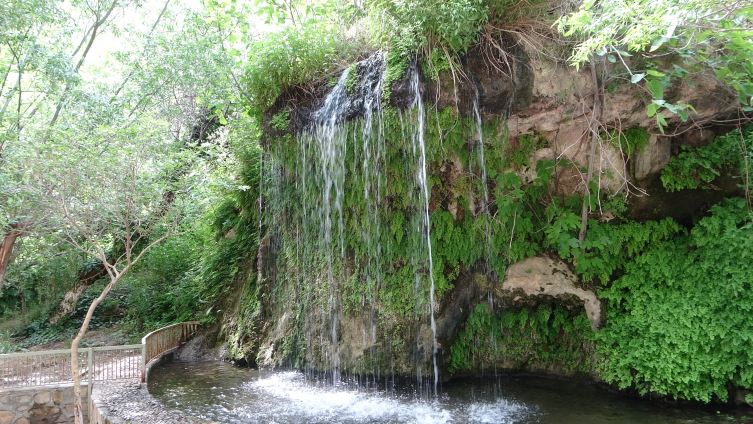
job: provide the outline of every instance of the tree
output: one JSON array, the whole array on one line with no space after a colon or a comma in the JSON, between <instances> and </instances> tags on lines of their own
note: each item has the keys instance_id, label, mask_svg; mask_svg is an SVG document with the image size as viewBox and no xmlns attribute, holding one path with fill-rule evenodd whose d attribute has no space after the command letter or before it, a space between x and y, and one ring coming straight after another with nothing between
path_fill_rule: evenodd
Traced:
<instances>
[{"instance_id":1,"label":"tree","mask_svg":"<svg viewBox=\"0 0 753 424\"><path fill-rule=\"evenodd\" d=\"M72 342L72 371L77 423L83 423L80 389L80 377L77 367L78 346L87 329L95 309L122 278L152 248L170 237L185 231L186 218L197 205L192 199L191 183L200 173L173 173L191 158L192 152L175 146L164 122L141 119L132 125L119 127L100 127L87 131L81 128L51 131L44 125L36 133L33 149L16 151L29 156L13 158L20 163L27 163L26 173L31 176L26 185L29 192L34 194L34 207L46 212L46 217L38 222L33 231L59 239L102 263L109 281L99 296L90 305L82 325ZM164 193L171 193L172 198L166 203Z\"/></svg>"},{"instance_id":2,"label":"tree","mask_svg":"<svg viewBox=\"0 0 753 424\"><path fill-rule=\"evenodd\" d=\"M737 90L743 112L753 112L753 64L750 60L753 52L753 10L748 2L732 0L711 1L707 0L627 0L605 1L585 0L578 11L561 18L557 24L560 31L569 36L576 35L582 37L569 60L576 66L588 61L593 52L600 56L606 55L610 62L622 64L629 74L632 83L644 82L653 99L648 108L648 117L655 116L660 129L667 127L665 112L677 114L685 122L689 117L688 110L694 110L689 105L675 104L664 98L664 90L672 85L674 80L683 79L692 73L713 72L713 76ZM645 69L633 70L629 62L630 52L639 53L649 61ZM674 55L681 60L681 67L677 64L658 69L667 55Z\"/></svg>"},{"instance_id":3,"label":"tree","mask_svg":"<svg viewBox=\"0 0 753 424\"><path fill-rule=\"evenodd\" d=\"M80 71L95 41L112 23L115 11L128 5L131 1L102 0L80 4L65 5L51 0L11 1L0 6L0 96L0 168L4 169L8 162L3 156L3 151L8 145L22 140L25 127L45 122L52 128L59 119L65 104L71 100L73 90L81 84ZM0 226L2 233L0 244L0 292L15 243L35 223L29 219L25 201L14 198L15 190L0 190L0 199L4 200L5 207L0 207ZM77 26L76 21L85 22L84 26Z\"/></svg>"}]
</instances>

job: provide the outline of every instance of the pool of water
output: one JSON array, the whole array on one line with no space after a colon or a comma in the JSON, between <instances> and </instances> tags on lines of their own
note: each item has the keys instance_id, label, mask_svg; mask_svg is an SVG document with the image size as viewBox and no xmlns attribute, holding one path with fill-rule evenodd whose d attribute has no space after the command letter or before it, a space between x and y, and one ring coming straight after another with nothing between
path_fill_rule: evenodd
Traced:
<instances>
[{"instance_id":1,"label":"pool of water","mask_svg":"<svg viewBox=\"0 0 753 424\"><path fill-rule=\"evenodd\" d=\"M716 412L718 408L660 403L618 395L601 389L596 385L528 376L507 375L494 378L457 380L442 386L438 396L434 397L431 390L417 390L409 384L381 384L379 389L370 389L361 384L342 385L334 387L296 371L261 371L217 361L185 361L170 360L152 370L149 379L149 392L166 405L183 411L200 419L218 423L250 424L255 423L293 424L306 423L335 423L350 424L373 423L546 423L569 424L606 423L634 424L655 423L715 423L748 422L744 410Z\"/></svg>"}]
</instances>

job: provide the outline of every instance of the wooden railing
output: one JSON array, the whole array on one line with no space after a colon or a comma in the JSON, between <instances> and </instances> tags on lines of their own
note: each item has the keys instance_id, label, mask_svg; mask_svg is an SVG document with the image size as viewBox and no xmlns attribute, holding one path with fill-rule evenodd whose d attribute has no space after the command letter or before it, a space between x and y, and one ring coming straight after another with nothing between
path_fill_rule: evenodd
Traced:
<instances>
[{"instance_id":1,"label":"wooden railing","mask_svg":"<svg viewBox=\"0 0 753 424\"><path fill-rule=\"evenodd\" d=\"M0 355L0 389L16 387L29 387L72 382L71 363L71 349L46 351L14 353ZM80 348L78 355L78 367L82 377L87 377L90 382L94 380L110 380L139 378L141 373L141 364L142 344L133 345Z\"/></svg>"},{"instance_id":2,"label":"wooden railing","mask_svg":"<svg viewBox=\"0 0 753 424\"><path fill-rule=\"evenodd\" d=\"M141 344L84 348L79 348L78 359L78 366L82 380L88 379L90 392L93 381L99 381L140 378L143 383L145 381L147 366L152 360L178 347L189 339L198 327L198 322L184 322L155 330L144 337ZM28 387L72 383L71 362L71 349L0 354L0 390L17 387Z\"/></svg>"},{"instance_id":3,"label":"wooden railing","mask_svg":"<svg viewBox=\"0 0 753 424\"><path fill-rule=\"evenodd\" d=\"M142 357L142 370L141 381L146 383L146 374L148 367L152 361L162 356L162 355L175 349L188 340L198 327L199 322L184 322L158 329L148 334L142 338L142 344L143 348Z\"/></svg>"}]
</instances>

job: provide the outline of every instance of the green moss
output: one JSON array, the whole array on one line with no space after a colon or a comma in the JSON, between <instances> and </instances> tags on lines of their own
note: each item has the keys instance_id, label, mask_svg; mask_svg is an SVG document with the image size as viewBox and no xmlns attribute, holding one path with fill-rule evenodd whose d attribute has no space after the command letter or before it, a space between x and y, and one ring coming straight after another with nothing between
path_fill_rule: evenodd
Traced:
<instances>
[{"instance_id":1,"label":"green moss","mask_svg":"<svg viewBox=\"0 0 753 424\"><path fill-rule=\"evenodd\" d=\"M743 154L751 157L753 150L753 125L749 125L743 130L735 130L726 135L718 137L709 145L692 149L683 148L683 152L677 156L670 159L669 163L662 169L661 179L664 186L670 192L684 189L711 188L713 180L726 168L734 172L739 172L739 167L745 164Z\"/></svg>"},{"instance_id":2,"label":"green moss","mask_svg":"<svg viewBox=\"0 0 753 424\"><path fill-rule=\"evenodd\" d=\"M636 127L621 131L611 131L605 134L602 134L602 138L608 141L613 146L628 157L632 157L635 152L642 152L649 141L650 136L646 130L640 127Z\"/></svg>"},{"instance_id":3,"label":"green moss","mask_svg":"<svg viewBox=\"0 0 753 424\"><path fill-rule=\"evenodd\" d=\"M287 131L289 127L290 121L290 110L291 109L287 108L274 115L270 121L269 120L269 125L273 128L279 131Z\"/></svg>"},{"instance_id":4,"label":"green moss","mask_svg":"<svg viewBox=\"0 0 753 424\"><path fill-rule=\"evenodd\" d=\"M587 373L594 369L593 342L594 334L584 311L574 314L560 306L553 308L547 305L541 305L535 310L523 309L518 312L509 311L491 312L486 304L477 304L451 348L450 365L448 369L450 373L480 368L507 367L511 366L533 370L550 370L559 369L567 373L578 371Z\"/></svg>"},{"instance_id":5,"label":"green moss","mask_svg":"<svg viewBox=\"0 0 753 424\"><path fill-rule=\"evenodd\" d=\"M390 50L386 56L386 67L383 76L383 86L382 97L384 104L389 104L391 97L391 87L393 82L398 81L402 78L409 66L409 56L398 51Z\"/></svg>"},{"instance_id":6,"label":"green moss","mask_svg":"<svg viewBox=\"0 0 753 424\"><path fill-rule=\"evenodd\" d=\"M353 64L347 69L348 75L344 83L344 85L349 95L354 95L357 84L359 80L358 69L357 65Z\"/></svg>"}]
</instances>

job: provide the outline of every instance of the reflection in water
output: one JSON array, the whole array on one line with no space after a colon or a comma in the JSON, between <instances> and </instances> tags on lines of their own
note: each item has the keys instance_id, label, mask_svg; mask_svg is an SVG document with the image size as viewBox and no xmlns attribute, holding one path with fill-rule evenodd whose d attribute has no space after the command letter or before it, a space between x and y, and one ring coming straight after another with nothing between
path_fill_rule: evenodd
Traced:
<instances>
[{"instance_id":1,"label":"reflection in water","mask_svg":"<svg viewBox=\"0 0 753 424\"><path fill-rule=\"evenodd\" d=\"M504 376L494 380L484 379L461 380L443 386L438 397L421 395L409 388L389 391L348 387L334 387L313 380L296 371L271 372L233 366L227 363L211 361L191 362L170 361L152 370L149 381L149 392L164 403L201 419L219 423L276 423L280 424L307 423L336 423L349 424L372 423L545 423L571 424L602 423L703 423L730 422L727 418L711 410L694 407L670 407L608 393L590 385L532 377Z\"/></svg>"}]
</instances>

